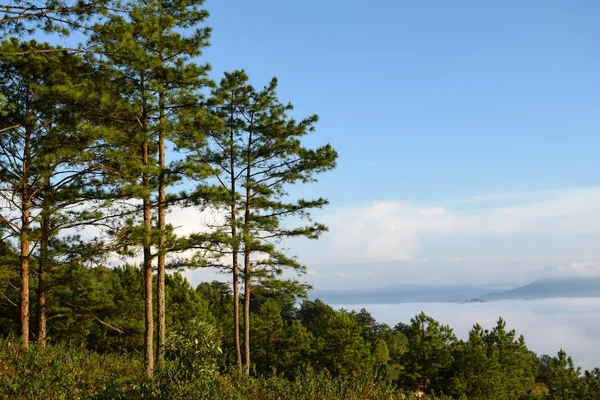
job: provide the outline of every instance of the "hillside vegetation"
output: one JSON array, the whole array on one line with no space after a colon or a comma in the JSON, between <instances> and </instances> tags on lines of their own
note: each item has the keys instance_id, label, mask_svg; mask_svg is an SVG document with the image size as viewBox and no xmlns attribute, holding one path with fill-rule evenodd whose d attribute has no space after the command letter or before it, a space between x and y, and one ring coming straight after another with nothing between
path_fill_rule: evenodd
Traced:
<instances>
[{"instance_id":1,"label":"hillside vegetation","mask_svg":"<svg viewBox=\"0 0 600 400\"><path fill-rule=\"evenodd\" d=\"M600 369L582 372L562 350L555 355L537 355L528 350L524 339L506 328L502 319L490 332L474 325L467 340L458 340L452 330L422 313L393 327L379 323L365 310L354 312L335 310L319 300L298 302L294 295L265 287L258 288L251 298L251 350L253 357L250 378L237 371L231 325L232 295L230 287L220 282L204 283L194 288L178 273L167 275L166 288L168 329L165 365L152 380L145 377L142 353L144 331L142 290L143 270L130 266L113 269L72 266L60 277L64 289L51 292L48 298L50 346L33 345L25 350L17 337L17 316L5 308L0 317L2 336L0 366L1 370L0 397L17 398L81 398L142 398L271 399L382 399L422 392L435 399L435 394L471 399L596 399L600 394Z\"/></svg>"}]
</instances>

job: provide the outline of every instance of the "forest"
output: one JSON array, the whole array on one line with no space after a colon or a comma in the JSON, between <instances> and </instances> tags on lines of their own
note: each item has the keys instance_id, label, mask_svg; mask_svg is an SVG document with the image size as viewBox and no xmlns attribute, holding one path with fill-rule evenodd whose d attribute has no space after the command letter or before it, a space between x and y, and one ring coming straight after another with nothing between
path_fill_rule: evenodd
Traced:
<instances>
[{"instance_id":1,"label":"forest","mask_svg":"<svg viewBox=\"0 0 600 400\"><path fill-rule=\"evenodd\" d=\"M305 145L318 142L317 115L297 116L291 103L278 98L276 77L255 87L242 66L214 81L202 52L210 43L209 13L201 0L94 1L16 1L0 5L0 181L0 398L73 398L340 399L426 398L437 399L600 399L600 368L583 372L564 351L540 356L528 350L524 340L500 318L492 331L475 324L466 340L457 338L452 329L422 313L393 327L379 323L366 311L339 310L306 296L311 288L301 278L307 269L286 245L292 237L316 240L328 229L310 214L328 205L327 198L302 198L302 188L335 168L338 155L331 144ZM195 222L194 233L184 234L168 220L170 210L199 210L206 218ZM193 288L182 271L208 267L221 272L228 282L205 282ZM77 37L82 42L72 47L59 47L57 38Z\"/></svg>"}]
</instances>

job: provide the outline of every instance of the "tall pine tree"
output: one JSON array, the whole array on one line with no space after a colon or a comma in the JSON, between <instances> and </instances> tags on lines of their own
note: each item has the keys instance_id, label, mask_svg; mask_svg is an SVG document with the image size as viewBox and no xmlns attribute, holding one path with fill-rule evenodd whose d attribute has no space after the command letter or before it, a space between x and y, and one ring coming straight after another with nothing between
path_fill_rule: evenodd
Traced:
<instances>
[{"instance_id":1,"label":"tall pine tree","mask_svg":"<svg viewBox=\"0 0 600 400\"><path fill-rule=\"evenodd\" d=\"M154 367L154 339L152 277L153 273L152 260L158 256L157 297L158 323L158 344L157 361L162 363L162 349L165 343L165 282L167 227L166 220L167 194L166 186L177 176L169 173L166 157L166 142L173 139L180 131L179 116L185 108L197 105L202 88L210 83L207 78L208 65L200 65L194 62L208 44L210 30L202 25L208 14L202 7L202 1L174 1L156 0L142 3L132 2L125 3L122 12L109 15L109 22L102 26L96 26L92 40L98 52L105 55L98 60L110 70L109 79L114 83L112 87L118 90L120 109L115 111L118 119L125 122L106 139L116 145L111 157L116 158L130 157L133 161L124 169L123 193L128 193L142 204L142 227L137 238L143 249L145 280L145 311L146 329L144 354L147 374L151 377ZM153 227L154 219L151 212L157 210L157 229Z\"/></svg>"},{"instance_id":2,"label":"tall pine tree","mask_svg":"<svg viewBox=\"0 0 600 400\"><path fill-rule=\"evenodd\" d=\"M11 128L0 136L0 194L2 201L0 220L8 235L2 239L2 245L19 257L21 277L20 286L21 332L25 344L29 339L29 296L30 268L37 263L36 276L38 284L37 298L38 304L38 340L45 345L46 337L45 283L47 274L67 262L79 261L102 254L101 245L74 239L73 234L70 241L58 240L59 233L101 222L104 217L98 210L102 206L95 202L99 180L94 161L96 138L94 131L83 129L83 115L78 110L79 99L84 97L87 68L80 57L49 45L32 42L20 43L14 39L1 43L0 48L3 54L0 65L1 92L7 100L4 120Z\"/></svg>"},{"instance_id":3,"label":"tall pine tree","mask_svg":"<svg viewBox=\"0 0 600 400\"><path fill-rule=\"evenodd\" d=\"M315 182L317 174L334 169L337 155L329 144L311 150L303 146L301 139L313 131L317 118L316 114L298 122L287 114L294 108L289 104L282 104L276 97L277 80L273 79L264 89L255 90L244 71L227 72L209 102L213 115L222 120L223 124L211 124L207 130L208 147L197 152L195 156L199 164L206 161L211 164L220 195L215 195L217 207L226 217L226 222L211 235L203 236L211 243L222 246L217 254L230 254L234 293L234 330L237 338L238 332L237 312L238 278L242 274L244 287L244 370L247 375L250 370L250 303L252 286L258 282L267 286L278 279L284 268L289 268L303 273L304 267L295 258L287 256L277 245L283 239L301 236L315 239L326 230L326 226L312 221L309 210L322 207L328 203L324 198L310 200L289 198L287 191L293 184ZM290 217L308 220L308 224L289 227L283 222ZM236 352L240 342L236 338ZM242 273L238 269L240 263L243 268Z\"/></svg>"}]
</instances>

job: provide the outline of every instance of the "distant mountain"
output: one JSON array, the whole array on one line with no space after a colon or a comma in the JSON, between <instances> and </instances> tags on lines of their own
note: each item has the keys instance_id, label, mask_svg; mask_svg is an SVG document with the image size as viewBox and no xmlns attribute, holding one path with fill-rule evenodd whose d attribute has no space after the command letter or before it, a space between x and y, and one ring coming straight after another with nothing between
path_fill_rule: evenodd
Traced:
<instances>
[{"instance_id":1,"label":"distant mountain","mask_svg":"<svg viewBox=\"0 0 600 400\"><path fill-rule=\"evenodd\" d=\"M527 285L510 290L487 294L481 298L486 301L507 300L516 300L520 299L524 300L567 297L575 298L596 297L600 297L600 277L579 277L575 278L545 279L535 281Z\"/></svg>"},{"instance_id":2,"label":"distant mountain","mask_svg":"<svg viewBox=\"0 0 600 400\"><path fill-rule=\"evenodd\" d=\"M308 294L311 299L318 298L329 304L389 304L427 302L472 303L505 300L524 300L572 297L578 298L587 297L600 297L600 276L596 277L586 277L537 280L529 284L514 288L506 289L507 285L502 289L495 288L490 286L466 285L450 285L438 286L434 285L400 284L371 289L333 290L316 290Z\"/></svg>"},{"instance_id":3,"label":"distant mountain","mask_svg":"<svg viewBox=\"0 0 600 400\"><path fill-rule=\"evenodd\" d=\"M473 285L446 285L442 286L409 284L398 284L380 288L370 289L364 289L342 290L335 291L331 290L321 290L314 291L309 294L309 298L318 298L329 304L375 304L388 303L392 304L416 302L460 302L469 300L475 298L481 298L499 290Z\"/></svg>"}]
</instances>

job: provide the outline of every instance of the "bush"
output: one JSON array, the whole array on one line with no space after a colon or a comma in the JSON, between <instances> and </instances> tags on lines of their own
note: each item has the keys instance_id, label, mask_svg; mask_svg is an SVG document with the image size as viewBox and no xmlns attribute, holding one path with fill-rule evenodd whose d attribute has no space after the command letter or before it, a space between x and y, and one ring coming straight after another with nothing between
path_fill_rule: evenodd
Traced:
<instances>
[{"instance_id":1,"label":"bush","mask_svg":"<svg viewBox=\"0 0 600 400\"><path fill-rule=\"evenodd\" d=\"M91 352L79 347L72 348L62 345L50 346L45 348L33 343L27 348L23 348L18 340L11 338L0 339L0 398L15 399L71 399L90 398L103 391L119 379L128 379L139 382L143 380L141 373L143 365L140 359L132 355L110 354L103 355Z\"/></svg>"},{"instance_id":2,"label":"bush","mask_svg":"<svg viewBox=\"0 0 600 400\"><path fill-rule=\"evenodd\" d=\"M238 374L236 370L222 376L217 373L216 363L219 352L214 327L199 321L193 321L184 330L170 335L165 351L167 362L165 369L159 372L154 380L144 379L142 358L138 355L118 354L99 354L80 348L72 348L62 345L42 347L34 343L26 350L13 339L0 339L0 399L96 399L101 400L116 399L183 400L187 399L210 400L244 400L248 399L265 400L287 399L292 400L380 400L416 399L415 394L404 393L389 382L375 380L373 374L366 372L351 373L347 376L334 376L326 370L314 371L309 369L296 373L291 380L276 374L254 378ZM452 398L428 396L427 400L449 400Z\"/></svg>"},{"instance_id":3,"label":"bush","mask_svg":"<svg viewBox=\"0 0 600 400\"><path fill-rule=\"evenodd\" d=\"M167 335L164 353L166 362L164 370L161 372L162 378L168 381L188 381L212 377L217 374L218 357L223 353L219 345L220 341L218 332L213 326L203 321L196 319L192 319L183 329L171 332Z\"/></svg>"}]
</instances>

